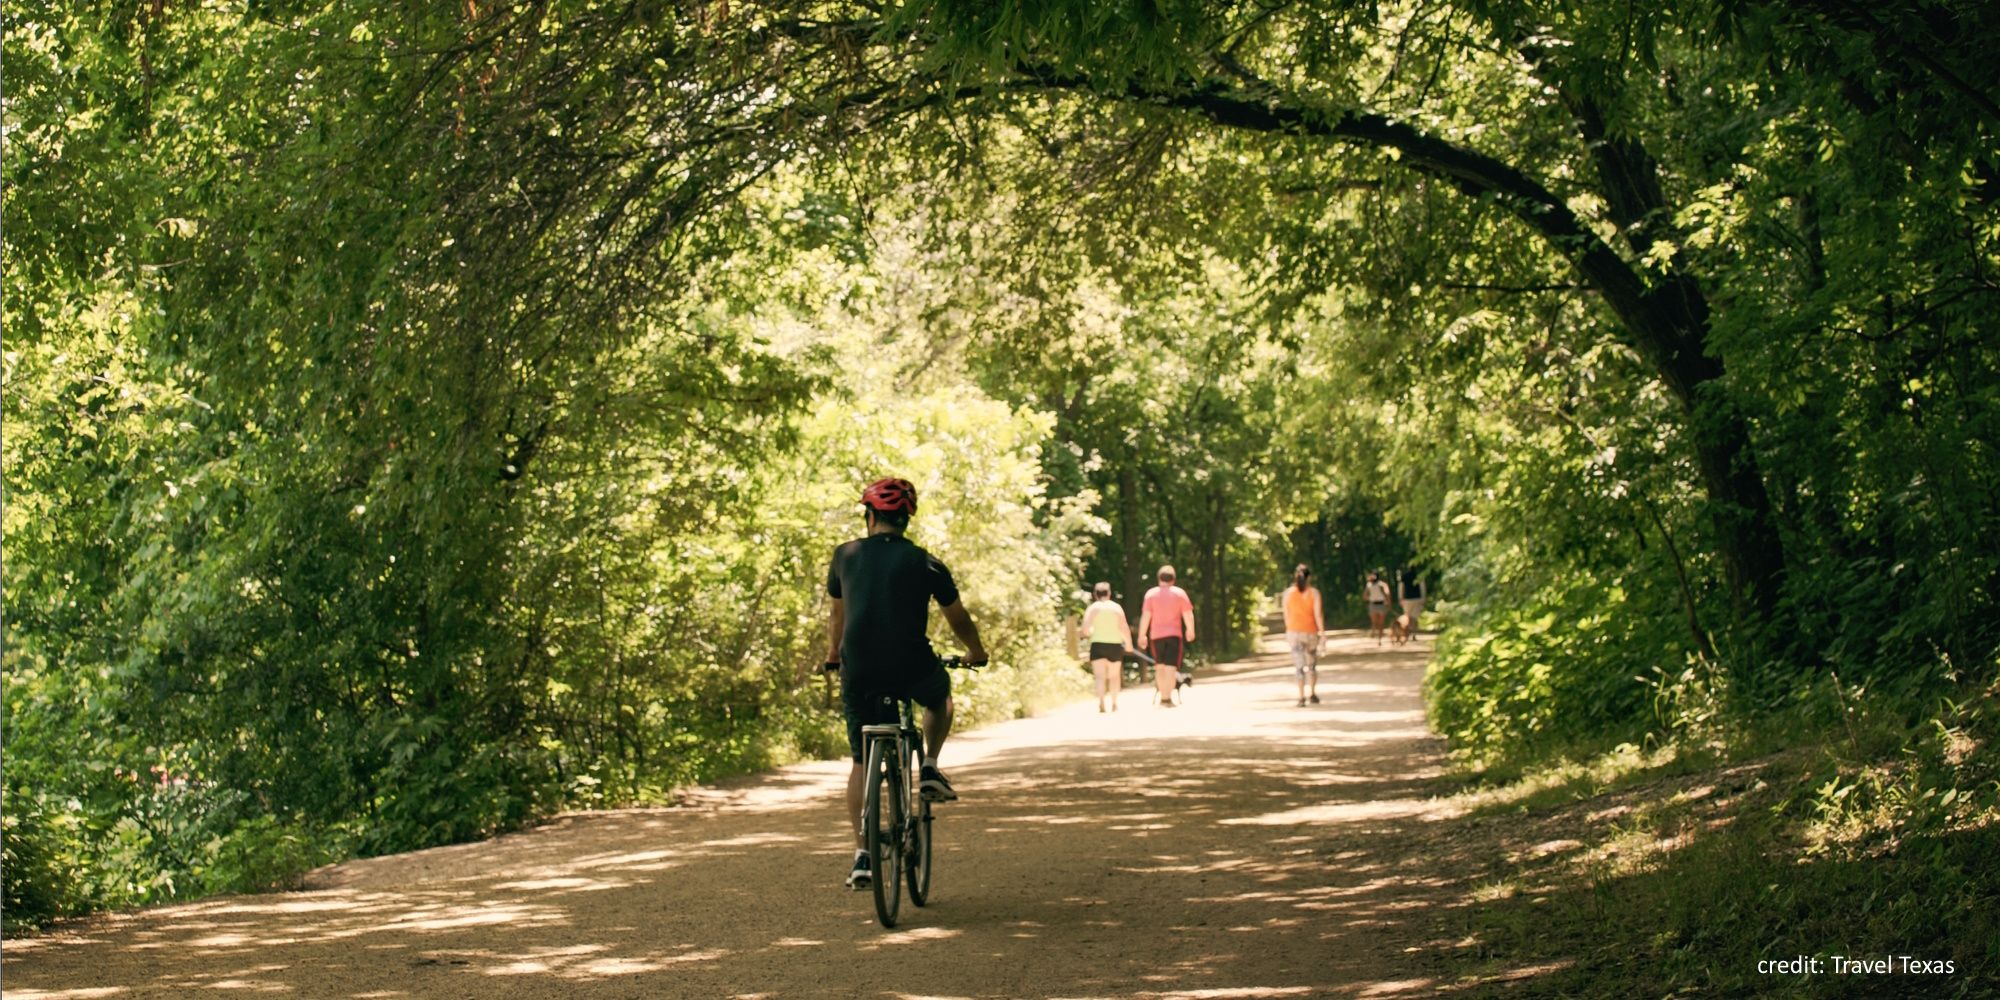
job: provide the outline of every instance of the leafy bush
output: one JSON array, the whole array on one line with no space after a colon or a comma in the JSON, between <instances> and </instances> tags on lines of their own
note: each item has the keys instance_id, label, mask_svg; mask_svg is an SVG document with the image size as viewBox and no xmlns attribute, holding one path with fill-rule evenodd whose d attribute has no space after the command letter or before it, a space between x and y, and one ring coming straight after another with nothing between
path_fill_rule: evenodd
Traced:
<instances>
[{"instance_id":1,"label":"leafy bush","mask_svg":"<svg viewBox=\"0 0 2000 1000\"><path fill-rule=\"evenodd\" d=\"M1504 759L1516 762L1668 736L1692 720L1672 701L1673 695L1707 668L1690 667L1683 634L1674 627L1674 608L1659 608L1641 581L1626 576L1601 583L1586 577L1571 577L1563 584L1529 595L1520 606L1494 609L1471 623L1458 625L1441 636L1425 682L1432 726L1453 741L1462 758L1493 763Z\"/></svg>"},{"instance_id":2,"label":"leafy bush","mask_svg":"<svg viewBox=\"0 0 2000 1000\"><path fill-rule=\"evenodd\" d=\"M302 888L304 874L337 853L327 845L338 842L304 826L286 823L271 815L256 816L213 840L206 846L202 888L208 892L259 892Z\"/></svg>"},{"instance_id":3,"label":"leafy bush","mask_svg":"<svg viewBox=\"0 0 2000 1000\"><path fill-rule=\"evenodd\" d=\"M4 873L4 883L0 885L0 913L4 913L8 932L85 910L94 901L83 879L87 871L85 846L78 835L79 818L74 811L52 809L28 795L9 793L4 814L0 814L0 873Z\"/></svg>"}]
</instances>

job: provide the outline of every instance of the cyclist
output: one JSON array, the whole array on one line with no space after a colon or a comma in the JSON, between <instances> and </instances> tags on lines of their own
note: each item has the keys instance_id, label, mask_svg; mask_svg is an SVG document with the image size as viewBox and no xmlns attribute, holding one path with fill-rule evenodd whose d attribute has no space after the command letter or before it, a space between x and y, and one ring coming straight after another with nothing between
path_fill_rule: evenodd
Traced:
<instances>
[{"instance_id":1,"label":"cyclist","mask_svg":"<svg viewBox=\"0 0 2000 1000\"><path fill-rule=\"evenodd\" d=\"M1175 585L1176 574L1172 565L1162 565L1157 574L1158 585L1148 590L1142 603L1142 613L1138 631L1141 649L1150 649L1156 661L1155 672L1160 707L1174 707L1173 695L1179 683L1179 669L1183 661L1186 644L1193 642L1195 637L1193 608L1187 592Z\"/></svg>"},{"instance_id":2,"label":"cyclist","mask_svg":"<svg viewBox=\"0 0 2000 1000\"><path fill-rule=\"evenodd\" d=\"M1089 656L1094 670L1100 714L1106 711L1106 693L1110 695L1110 711L1116 711L1118 695L1122 685L1122 667L1124 655L1132 650L1132 633L1124 607L1111 600L1111 588L1109 582L1097 582L1093 589L1093 600L1084 613L1080 630L1089 643Z\"/></svg>"},{"instance_id":3,"label":"cyclist","mask_svg":"<svg viewBox=\"0 0 2000 1000\"><path fill-rule=\"evenodd\" d=\"M917 507L916 489L905 479L884 478L868 485L861 497L866 535L840 545L833 553L825 586L831 601L827 669L840 671L844 712L853 763L847 787L847 805L858 854L846 882L852 889L869 889L873 878L861 824L864 791L862 726L897 723L897 711L885 698L907 698L923 707L921 726L926 746L920 773L920 794L929 801L951 801L958 797L936 763L952 722L951 680L927 639L928 605L934 599L957 637L965 644L968 665L984 664L987 657L974 623L963 605L949 569L903 534Z\"/></svg>"},{"instance_id":4,"label":"cyclist","mask_svg":"<svg viewBox=\"0 0 2000 1000\"><path fill-rule=\"evenodd\" d=\"M1317 588L1310 586L1311 571L1304 563L1296 567L1292 585L1284 591L1283 608L1288 643L1293 658L1298 687L1298 707L1303 706L1321 703L1316 693L1317 675L1317 655L1324 626L1321 595ZM1310 696L1308 692L1308 676L1311 682Z\"/></svg>"}]
</instances>

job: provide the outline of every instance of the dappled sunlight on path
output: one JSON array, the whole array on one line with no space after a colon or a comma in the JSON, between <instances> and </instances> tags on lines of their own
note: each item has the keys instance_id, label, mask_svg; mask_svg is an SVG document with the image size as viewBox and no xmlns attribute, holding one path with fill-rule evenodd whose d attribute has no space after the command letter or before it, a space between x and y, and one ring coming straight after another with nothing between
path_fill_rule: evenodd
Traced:
<instances>
[{"instance_id":1,"label":"dappled sunlight on path","mask_svg":"<svg viewBox=\"0 0 2000 1000\"><path fill-rule=\"evenodd\" d=\"M1453 814L1433 793L1442 753L1425 728L1418 688L1427 644L1387 648L1345 632L1329 642L1317 706L1295 707L1292 672L1272 641L1259 656L1202 672L1179 709L1150 706L1146 691L1129 692L1120 712L1100 715L1090 702L954 738L944 760L964 798L941 809L934 905L904 911L904 927L886 933L875 925L868 897L839 887L849 852L840 802L845 762L807 764L689 794L686 807L575 815L487 842L348 863L316 874L308 892L230 898L95 919L48 937L7 944L4 971L8 998L181 996L201 992L319 997L576 996L1229 998L1421 995L1437 987L1419 964L1426 909L1464 904L1462 889L1425 871L1405 847L1412 830Z\"/></svg>"}]
</instances>

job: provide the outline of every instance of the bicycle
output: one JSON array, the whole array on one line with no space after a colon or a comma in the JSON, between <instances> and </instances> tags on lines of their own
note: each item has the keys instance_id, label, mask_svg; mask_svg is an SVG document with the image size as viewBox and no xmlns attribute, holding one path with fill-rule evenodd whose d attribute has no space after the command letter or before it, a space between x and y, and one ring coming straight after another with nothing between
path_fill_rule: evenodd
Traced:
<instances>
[{"instance_id":1,"label":"bicycle","mask_svg":"<svg viewBox=\"0 0 2000 1000\"><path fill-rule=\"evenodd\" d=\"M877 918L884 928L894 928L898 920L902 891L906 882L912 903L921 907L929 902L933 865L932 803L917 793L917 776L922 763L922 740L909 699L883 696L883 702L897 702L899 722L863 726L865 791L862 818L866 851L873 869L872 888ZM945 668L977 668L980 664L967 664L962 656L941 657ZM883 796L889 799L885 813Z\"/></svg>"}]
</instances>

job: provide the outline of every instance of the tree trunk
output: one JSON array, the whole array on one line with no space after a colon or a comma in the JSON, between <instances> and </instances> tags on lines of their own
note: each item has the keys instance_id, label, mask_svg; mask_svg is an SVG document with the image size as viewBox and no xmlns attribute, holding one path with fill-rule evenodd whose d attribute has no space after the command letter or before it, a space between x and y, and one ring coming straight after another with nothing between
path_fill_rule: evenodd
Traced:
<instances>
[{"instance_id":1,"label":"tree trunk","mask_svg":"<svg viewBox=\"0 0 2000 1000\"><path fill-rule=\"evenodd\" d=\"M1704 349L1711 318L1709 302L1698 281L1683 269L1684 259L1677 251L1669 256L1666 272L1657 276L1628 309L1644 311L1643 317L1619 311L1626 325L1645 329L1644 339L1666 346L1654 366L1666 372L1689 419L1689 437L1709 499L1709 521L1720 539L1735 610L1753 606L1763 621L1773 613L1783 566L1772 503L1748 436L1747 423L1719 386L1724 366ZM1637 138L1616 134L1607 125L1597 93L1557 84L1596 169L1598 190L1634 259L1652 258L1660 232L1675 238L1657 163Z\"/></svg>"},{"instance_id":2,"label":"tree trunk","mask_svg":"<svg viewBox=\"0 0 2000 1000\"><path fill-rule=\"evenodd\" d=\"M1216 608L1210 627L1210 634L1221 637L1222 644L1215 647L1218 651L1233 642L1232 628L1234 596L1227 583L1227 555L1233 529L1228 513L1227 494L1218 496L1213 527L1216 544L1211 589L1211 605Z\"/></svg>"},{"instance_id":3,"label":"tree trunk","mask_svg":"<svg viewBox=\"0 0 2000 1000\"><path fill-rule=\"evenodd\" d=\"M1135 477L1129 462L1121 462L1118 476L1119 503L1118 510L1118 528L1122 574L1123 603L1126 608L1129 619L1136 627L1146 586L1144 570L1139 557L1139 510Z\"/></svg>"}]
</instances>

